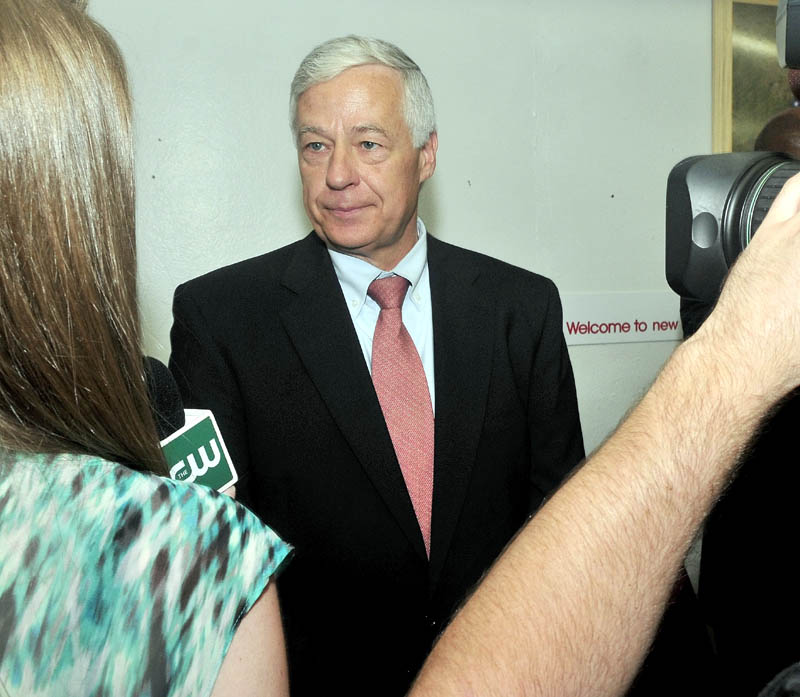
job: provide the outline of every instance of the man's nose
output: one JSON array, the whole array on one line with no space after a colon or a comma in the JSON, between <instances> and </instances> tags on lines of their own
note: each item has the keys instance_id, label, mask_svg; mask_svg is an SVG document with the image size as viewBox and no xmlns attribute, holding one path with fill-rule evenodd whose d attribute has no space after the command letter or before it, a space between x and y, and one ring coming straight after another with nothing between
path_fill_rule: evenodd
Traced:
<instances>
[{"instance_id":1,"label":"man's nose","mask_svg":"<svg viewBox=\"0 0 800 697\"><path fill-rule=\"evenodd\" d=\"M336 190L340 190L358 183L358 170L354 155L348 147L339 146L334 148L329 161L326 176L326 182L329 188Z\"/></svg>"}]
</instances>

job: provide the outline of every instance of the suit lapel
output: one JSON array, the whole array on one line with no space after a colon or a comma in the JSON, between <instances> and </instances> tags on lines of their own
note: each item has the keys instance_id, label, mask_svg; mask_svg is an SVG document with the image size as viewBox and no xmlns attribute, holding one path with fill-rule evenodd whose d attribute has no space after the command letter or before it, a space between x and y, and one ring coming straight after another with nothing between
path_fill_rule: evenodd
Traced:
<instances>
[{"instance_id":1,"label":"suit lapel","mask_svg":"<svg viewBox=\"0 0 800 697\"><path fill-rule=\"evenodd\" d=\"M287 291L287 301L280 312L281 320L303 363L333 419L390 511L406 534L418 554L425 558L424 543L369 373L357 337L326 248L313 233L299 247L283 277L283 284Z\"/></svg>"},{"instance_id":2,"label":"suit lapel","mask_svg":"<svg viewBox=\"0 0 800 697\"><path fill-rule=\"evenodd\" d=\"M481 293L477 282L480 271L466 258L459 261L457 250L429 236L428 243L428 256L433 313L435 386L436 394L434 484L430 578L433 586L441 573L460 514L470 479L483 423L489 386L493 340L493 306Z\"/></svg>"}]
</instances>

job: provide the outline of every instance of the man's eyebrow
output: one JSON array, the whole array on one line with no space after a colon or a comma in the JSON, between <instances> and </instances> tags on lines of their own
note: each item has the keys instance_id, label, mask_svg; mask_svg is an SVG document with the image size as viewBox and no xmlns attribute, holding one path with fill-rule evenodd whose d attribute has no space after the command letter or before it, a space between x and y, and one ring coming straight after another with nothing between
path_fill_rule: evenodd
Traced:
<instances>
[{"instance_id":1,"label":"man's eyebrow","mask_svg":"<svg viewBox=\"0 0 800 697\"><path fill-rule=\"evenodd\" d=\"M383 128L375 124L368 123L355 126L350 130L354 134L360 135L369 134L379 134L387 138L390 137L388 132ZM305 135L310 134L325 137L329 137L324 129L319 127L308 125L299 127L297 134L299 138Z\"/></svg>"},{"instance_id":2,"label":"man's eyebrow","mask_svg":"<svg viewBox=\"0 0 800 697\"><path fill-rule=\"evenodd\" d=\"M314 126L303 126L298 129L298 138L306 134L312 134L316 135L325 136L324 130Z\"/></svg>"},{"instance_id":3,"label":"man's eyebrow","mask_svg":"<svg viewBox=\"0 0 800 697\"><path fill-rule=\"evenodd\" d=\"M364 124L356 126L352 129L353 133L362 135L365 134L376 133L382 135L387 138L389 138L388 132L383 128L377 125L373 124Z\"/></svg>"}]
</instances>

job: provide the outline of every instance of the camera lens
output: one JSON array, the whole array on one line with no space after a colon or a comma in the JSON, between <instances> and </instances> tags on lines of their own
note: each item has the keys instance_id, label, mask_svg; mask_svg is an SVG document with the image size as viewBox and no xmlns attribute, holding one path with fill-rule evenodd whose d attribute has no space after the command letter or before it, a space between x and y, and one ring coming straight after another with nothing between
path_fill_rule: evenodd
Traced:
<instances>
[{"instance_id":1,"label":"camera lens","mask_svg":"<svg viewBox=\"0 0 800 697\"><path fill-rule=\"evenodd\" d=\"M800 170L800 161L788 159L778 155L769 155L759 162L734 185L726 205L725 222L723 226L723 243L725 255L730 266L740 252L749 244L766 215L772 203L786 181Z\"/></svg>"}]
</instances>

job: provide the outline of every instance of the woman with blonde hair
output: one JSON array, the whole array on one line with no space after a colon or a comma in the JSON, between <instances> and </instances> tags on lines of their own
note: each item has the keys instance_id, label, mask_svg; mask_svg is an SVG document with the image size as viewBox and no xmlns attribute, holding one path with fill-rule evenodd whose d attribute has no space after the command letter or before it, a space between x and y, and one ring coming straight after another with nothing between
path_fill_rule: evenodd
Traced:
<instances>
[{"instance_id":1,"label":"woman with blonde hair","mask_svg":"<svg viewBox=\"0 0 800 697\"><path fill-rule=\"evenodd\" d=\"M290 549L242 506L210 489L177 483L149 473L166 474L146 389L136 295L131 109L123 61L108 33L86 15L82 3L63 0L0 0L0 695L152 695L259 695L287 693L286 670L276 592L270 581Z\"/></svg>"}]
</instances>

